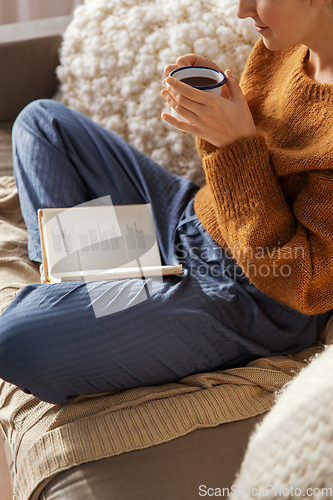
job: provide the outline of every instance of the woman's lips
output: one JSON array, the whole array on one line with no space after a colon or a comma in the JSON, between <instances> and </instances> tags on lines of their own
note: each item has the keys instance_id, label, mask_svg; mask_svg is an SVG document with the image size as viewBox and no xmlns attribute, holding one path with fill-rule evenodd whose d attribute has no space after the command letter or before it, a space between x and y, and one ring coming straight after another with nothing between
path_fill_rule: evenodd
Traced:
<instances>
[{"instance_id":1,"label":"woman's lips","mask_svg":"<svg viewBox=\"0 0 333 500\"><path fill-rule=\"evenodd\" d=\"M262 33L269 29L268 27L264 27L256 26L257 31L260 33Z\"/></svg>"}]
</instances>

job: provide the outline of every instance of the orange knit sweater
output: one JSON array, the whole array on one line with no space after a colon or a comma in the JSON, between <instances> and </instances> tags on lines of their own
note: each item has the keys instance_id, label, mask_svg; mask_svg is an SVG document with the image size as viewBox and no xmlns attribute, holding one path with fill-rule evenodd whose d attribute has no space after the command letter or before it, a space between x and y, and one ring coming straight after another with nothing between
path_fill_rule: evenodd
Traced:
<instances>
[{"instance_id":1,"label":"orange knit sweater","mask_svg":"<svg viewBox=\"0 0 333 500\"><path fill-rule=\"evenodd\" d=\"M333 85L316 83L305 72L304 63L307 53L307 47L300 45L291 49L275 52L267 50L261 39L256 44L246 65L240 84L249 104L258 132L257 136L242 140L223 148L217 148L205 141L197 139L198 151L202 158L207 184L197 192L194 205L197 216L205 228L219 244L231 254L251 282L264 293L308 316L333 310Z\"/></svg>"}]
</instances>

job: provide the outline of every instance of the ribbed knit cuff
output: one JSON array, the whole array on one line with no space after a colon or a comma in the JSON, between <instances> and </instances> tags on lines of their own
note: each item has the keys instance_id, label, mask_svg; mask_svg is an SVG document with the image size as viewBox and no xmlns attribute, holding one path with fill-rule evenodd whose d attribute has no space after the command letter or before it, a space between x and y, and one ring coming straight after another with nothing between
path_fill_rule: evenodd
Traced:
<instances>
[{"instance_id":1,"label":"ribbed knit cuff","mask_svg":"<svg viewBox=\"0 0 333 500\"><path fill-rule=\"evenodd\" d=\"M263 209L266 205L286 208L286 203L274 171L271 165L268 148L263 137L255 136L255 137L241 140L229 146L219 149L203 158L203 162L206 178L218 208L222 209L224 216L230 219L247 217L254 210Z\"/></svg>"},{"instance_id":2,"label":"ribbed knit cuff","mask_svg":"<svg viewBox=\"0 0 333 500\"><path fill-rule=\"evenodd\" d=\"M196 147L199 154L202 159L208 154L212 154L211 153L216 151L217 149L218 148L207 141L198 137L196 137Z\"/></svg>"}]
</instances>

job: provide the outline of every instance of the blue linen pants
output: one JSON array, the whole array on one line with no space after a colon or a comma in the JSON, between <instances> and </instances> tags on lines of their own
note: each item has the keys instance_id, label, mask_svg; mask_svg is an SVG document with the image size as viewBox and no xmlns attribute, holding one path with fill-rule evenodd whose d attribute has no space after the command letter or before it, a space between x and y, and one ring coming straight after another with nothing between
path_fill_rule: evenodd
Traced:
<instances>
[{"instance_id":1,"label":"blue linen pants","mask_svg":"<svg viewBox=\"0 0 333 500\"><path fill-rule=\"evenodd\" d=\"M285 354L301 350L312 344L320 327L330 315L306 316L263 294L248 280L236 263L209 235L195 215L192 202L199 187L191 181L171 173L129 145L116 135L95 124L85 116L51 100L39 100L28 105L17 118L13 130L14 173L18 189L22 212L28 231L28 250L30 260L42 262L37 215L39 207L69 207L110 194L113 205L151 203L163 264L183 264L184 274L164 277L154 293L146 295L147 283L154 291L154 279L132 279L86 283L30 284L21 291L0 317L0 377L42 400L52 403L66 403L80 395L119 390L176 381L191 374L243 365L260 356ZM101 308L119 304L114 313L95 317L88 286L93 287L95 300Z\"/></svg>"}]
</instances>

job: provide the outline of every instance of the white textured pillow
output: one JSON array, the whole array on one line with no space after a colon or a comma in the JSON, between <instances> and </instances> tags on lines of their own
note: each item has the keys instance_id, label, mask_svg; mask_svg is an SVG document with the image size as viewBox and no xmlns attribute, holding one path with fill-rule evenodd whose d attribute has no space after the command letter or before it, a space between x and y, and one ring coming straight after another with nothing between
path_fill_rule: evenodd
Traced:
<instances>
[{"instance_id":1,"label":"white textured pillow","mask_svg":"<svg viewBox=\"0 0 333 500\"><path fill-rule=\"evenodd\" d=\"M60 53L60 65L57 70L61 85L60 99L71 108L81 111L106 128L117 133L132 145L171 171L187 177L202 185L203 181L201 162L196 152L194 137L178 130L164 122L159 115L168 108L160 93L164 76L163 69L168 64L174 63L179 56L192 52L211 58L223 69L231 68L236 79L240 77L247 58L258 36L251 20L238 20L236 16L237 0L86 0L84 4L75 10L73 19L66 31Z\"/></svg>"}]
</instances>

